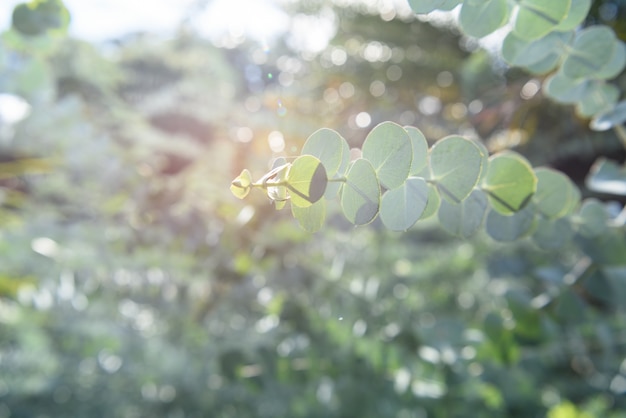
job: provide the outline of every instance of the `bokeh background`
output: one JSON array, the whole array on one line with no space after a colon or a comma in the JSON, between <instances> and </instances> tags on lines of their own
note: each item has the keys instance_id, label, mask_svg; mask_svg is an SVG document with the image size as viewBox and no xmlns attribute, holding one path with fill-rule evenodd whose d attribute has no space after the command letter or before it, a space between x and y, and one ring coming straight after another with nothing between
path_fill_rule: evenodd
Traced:
<instances>
[{"instance_id":1,"label":"bokeh background","mask_svg":"<svg viewBox=\"0 0 626 418\"><path fill-rule=\"evenodd\" d=\"M244 167L260 178L276 156L296 156L307 137L321 126L336 129L356 148L374 125L387 120L419 127L431 143L448 134L461 134L483 141L492 152L514 148L536 165L549 165L566 173L582 187L589 168L599 155L623 163L625 151L614 134L592 132L572 109L543 99L539 80L505 66L495 53L498 37L481 41L461 37L449 13L417 19L403 0L125 1L65 1L71 19L68 32L50 31L31 37L10 28L14 1L0 5L0 311L0 418L17 417L386 417L409 418L446 417L626 417L626 269L618 262L603 271L603 279L571 281L589 259L574 243L554 253L540 250L527 241L499 245L480 233L469 241L451 237L435 222L424 222L402 234L387 232L377 223L359 229L348 225L335 207L323 231L313 235L303 232L287 210L277 212L260 192L240 201L230 195L229 183ZM622 40L626 39L626 1L595 1L588 21L610 24ZM615 82L626 92L624 73Z\"/></svg>"}]
</instances>

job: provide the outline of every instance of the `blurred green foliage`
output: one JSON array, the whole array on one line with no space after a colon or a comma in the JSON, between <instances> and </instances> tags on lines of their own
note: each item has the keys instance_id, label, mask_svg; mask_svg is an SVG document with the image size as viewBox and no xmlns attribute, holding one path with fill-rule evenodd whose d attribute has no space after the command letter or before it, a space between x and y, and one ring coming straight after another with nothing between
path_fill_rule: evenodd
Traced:
<instances>
[{"instance_id":1,"label":"blurred green foliage","mask_svg":"<svg viewBox=\"0 0 626 418\"><path fill-rule=\"evenodd\" d=\"M0 168L0 204L0 417L412 417L624 417L626 385L626 277L623 230L604 236L602 245L584 238L557 251L541 251L529 243L503 244L489 241L482 232L465 241L450 237L429 220L403 234L388 232L379 224L353 229L330 203L327 229L310 236L260 196L250 196L244 205L229 193L229 181L248 166L255 175L266 171L270 159L297 154L307 137L323 125L340 131L352 146L361 146L369 127L383 120L418 126L429 141L454 133L475 132L492 151L513 146L535 164L578 165L576 158L594 161L598 154L620 158L619 141L610 133L592 133L567 109L528 95L529 76L492 67L489 59L449 27L436 27L407 15L391 16L385 7L334 5L341 29L320 54L303 53L279 41L268 50L250 40L231 48L218 47L183 27L172 40L137 34L103 47L66 36L57 25L37 36L9 28L0 37L0 162ZM316 2L292 3L295 12L317 14ZM19 117L8 118L4 108L10 100Z\"/></svg>"}]
</instances>

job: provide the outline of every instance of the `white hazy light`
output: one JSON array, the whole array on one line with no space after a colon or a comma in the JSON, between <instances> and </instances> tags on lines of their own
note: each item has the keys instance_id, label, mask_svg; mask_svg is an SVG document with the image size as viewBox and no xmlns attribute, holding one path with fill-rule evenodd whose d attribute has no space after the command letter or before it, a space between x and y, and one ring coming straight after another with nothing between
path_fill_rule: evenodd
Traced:
<instances>
[{"instance_id":1,"label":"white hazy light","mask_svg":"<svg viewBox=\"0 0 626 418\"><path fill-rule=\"evenodd\" d=\"M285 149L285 145L284 138L282 133L278 131L273 131L268 135L268 140L269 146L272 151L277 153L281 152Z\"/></svg>"},{"instance_id":2,"label":"white hazy light","mask_svg":"<svg viewBox=\"0 0 626 418\"><path fill-rule=\"evenodd\" d=\"M356 115L355 121L356 125L360 128L364 128L368 127L371 123L371 116L366 112L360 112L360 113Z\"/></svg>"},{"instance_id":3,"label":"white hazy light","mask_svg":"<svg viewBox=\"0 0 626 418\"><path fill-rule=\"evenodd\" d=\"M30 111L30 105L24 100L18 96L5 93L0 93L0 121L10 125L18 122L27 117Z\"/></svg>"}]
</instances>

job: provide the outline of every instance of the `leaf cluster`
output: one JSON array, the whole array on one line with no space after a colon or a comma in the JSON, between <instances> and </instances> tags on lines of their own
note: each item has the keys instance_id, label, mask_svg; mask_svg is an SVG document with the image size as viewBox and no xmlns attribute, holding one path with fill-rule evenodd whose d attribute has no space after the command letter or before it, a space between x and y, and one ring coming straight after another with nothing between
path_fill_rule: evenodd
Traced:
<instances>
[{"instance_id":1,"label":"leaf cluster","mask_svg":"<svg viewBox=\"0 0 626 418\"><path fill-rule=\"evenodd\" d=\"M232 183L231 188L236 197L244 198L252 188L263 188L279 210L290 200L292 214L306 231L315 232L324 226L328 200L338 197L342 213L349 222L357 226L368 224L379 217L385 227L394 231L403 231L412 227L416 222L436 216L443 229L455 235L468 238L484 226L488 235L496 241L507 242L530 236L541 248L554 249L564 246L577 233L589 239L608 233L613 222L602 203L595 199L587 199L581 203L581 191L566 175L547 167L533 168L526 158L511 150L490 155L482 143L460 136L452 135L439 140L430 147L421 131L414 127L403 127L392 122L384 122L371 129L358 153L359 157L349 161L350 150L347 141L336 131L324 128L312 134L305 143L301 154L291 164L280 158L273 169L255 183L246 168ZM589 186L595 190L623 194L623 170L606 160L597 166L589 179ZM622 189L612 186L618 183Z\"/></svg>"},{"instance_id":2,"label":"leaf cluster","mask_svg":"<svg viewBox=\"0 0 626 418\"><path fill-rule=\"evenodd\" d=\"M621 73L626 65L626 45L617 38L613 30L605 25L595 25L582 30L578 29L585 19L591 7L591 0L523 0L515 2L507 0L454 0L446 1L424 0L408 0L415 13L428 13L435 10L449 10L460 5L459 26L466 35L482 38L509 24L513 29L506 35L500 52L505 61L512 66L520 67L535 75L549 74L543 85L543 94L560 103L573 104L581 117L592 118L590 128L601 131L623 124L626 119L626 101L618 102L620 95L619 88L607 82Z\"/></svg>"}]
</instances>

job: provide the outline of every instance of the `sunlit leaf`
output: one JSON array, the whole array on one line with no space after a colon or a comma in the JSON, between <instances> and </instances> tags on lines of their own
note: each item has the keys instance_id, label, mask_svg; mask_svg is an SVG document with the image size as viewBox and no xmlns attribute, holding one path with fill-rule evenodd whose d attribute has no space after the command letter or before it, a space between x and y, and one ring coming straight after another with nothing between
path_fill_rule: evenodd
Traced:
<instances>
[{"instance_id":1,"label":"sunlit leaf","mask_svg":"<svg viewBox=\"0 0 626 418\"><path fill-rule=\"evenodd\" d=\"M591 168L588 176L586 179L586 186L591 190L598 192L616 195L626 195L626 167L621 167L614 162L604 158L602 158L597 160Z\"/></svg>"},{"instance_id":2,"label":"sunlit leaf","mask_svg":"<svg viewBox=\"0 0 626 418\"><path fill-rule=\"evenodd\" d=\"M510 215L504 215L494 210L490 210L487 216L485 225L486 231L494 240L502 242L511 242L521 238L530 233L534 224L535 214L534 209L531 205L527 205L526 207Z\"/></svg>"},{"instance_id":3,"label":"sunlit leaf","mask_svg":"<svg viewBox=\"0 0 626 418\"><path fill-rule=\"evenodd\" d=\"M436 214L441 204L441 198L437 189L434 185L428 183L428 193L427 204L420 217L420 220L422 220L430 218Z\"/></svg>"},{"instance_id":4,"label":"sunlit leaf","mask_svg":"<svg viewBox=\"0 0 626 418\"><path fill-rule=\"evenodd\" d=\"M325 128L322 128L311 134L303 146L301 155L311 155L318 158L325 168L329 179L338 174L344 174L349 160L349 147L346 141L340 134L333 130Z\"/></svg>"},{"instance_id":5,"label":"sunlit leaf","mask_svg":"<svg viewBox=\"0 0 626 418\"><path fill-rule=\"evenodd\" d=\"M404 128L406 130L410 137L413 154L409 175L414 176L419 176L420 172L427 166L428 160L428 144L422 132L414 127L408 126Z\"/></svg>"},{"instance_id":6,"label":"sunlit leaf","mask_svg":"<svg viewBox=\"0 0 626 418\"><path fill-rule=\"evenodd\" d=\"M438 211L438 218L442 228L451 233L460 237L467 238L474 234L482 225L488 206L488 201L485 193L478 189L474 189L469 196L458 204L452 203L444 199L442 201Z\"/></svg>"},{"instance_id":7,"label":"sunlit leaf","mask_svg":"<svg viewBox=\"0 0 626 418\"><path fill-rule=\"evenodd\" d=\"M521 209L529 202L536 190L537 184L537 179L530 165L526 159L518 154L510 151L494 155L490 157L486 175L483 179L482 188L488 194L489 200L493 208L504 215L511 214Z\"/></svg>"},{"instance_id":8,"label":"sunlit leaf","mask_svg":"<svg viewBox=\"0 0 626 418\"><path fill-rule=\"evenodd\" d=\"M461 8L459 18L459 22L464 32L469 35L480 38L493 32L505 24L508 20L510 9L509 4L507 0L465 0Z\"/></svg>"},{"instance_id":9,"label":"sunlit leaf","mask_svg":"<svg viewBox=\"0 0 626 418\"><path fill-rule=\"evenodd\" d=\"M362 148L362 157L370 162L374 168L381 185L388 189L393 189L400 186L407 179L412 162L412 149L411 140L406 130L399 125L392 122L383 122L372 129L364 141Z\"/></svg>"},{"instance_id":10,"label":"sunlit leaf","mask_svg":"<svg viewBox=\"0 0 626 418\"><path fill-rule=\"evenodd\" d=\"M464 0L408 0L410 6L415 13L420 14L424 14L429 13L435 10L444 10L446 11L451 10Z\"/></svg>"},{"instance_id":11,"label":"sunlit leaf","mask_svg":"<svg viewBox=\"0 0 626 418\"><path fill-rule=\"evenodd\" d=\"M291 210L293 215L298 221L301 227L306 231L312 233L319 231L324 224L326 216L326 199L321 199L307 207L299 207L291 204Z\"/></svg>"},{"instance_id":12,"label":"sunlit leaf","mask_svg":"<svg viewBox=\"0 0 626 418\"><path fill-rule=\"evenodd\" d=\"M230 188L231 192L238 198L241 199L245 198L248 194L251 188L252 178L248 169L244 169L239 176L232 181Z\"/></svg>"},{"instance_id":13,"label":"sunlit leaf","mask_svg":"<svg viewBox=\"0 0 626 418\"><path fill-rule=\"evenodd\" d=\"M409 177L403 185L395 189L389 190L382 196L380 211L380 216L383 223L388 229L396 231L402 231L406 230L416 223L422 214L427 204L429 190L426 182L423 178Z\"/></svg>"},{"instance_id":14,"label":"sunlit leaf","mask_svg":"<svg viewBox=\"0 0 626 418\"><path fill-rule=\"evenodd\" d=\"M524 39L537 39L547 34L555 29L566 17L569 11L571 4L571 0L520 0L518 2L519 8L514 28L514 32L520 37Z\"/></svg>"},{"instance_id":15,"label":"sunlit leaf","mask_svg":"<svg viewBox=\"0 0 626 418\"><path fill-rule=\"evenodd\" d=\"M603 69L612 60L615 49L619 47L614 33L609 27L603 26L592 26L578 33L575 38L562 65L562 71L565 76L574 79L589 77Z\"/></svg>"},{"instance_id":16,"label":"sunlit leaf","mask_svg":"<svg viewBox=\"0 0 626 418\"><path fill-rule=\"evenodd\" d=\"M537 178L537 190L533 197L536 210L544 216L550 219L554 219L560 217L565 216L571 206L571 202L575 197L573 194L573 185L571 180L561 172L548 168L543 167L535 169L535 174Z\"/></svg>"},{"instance_id":17,"label":"sunlit leaf","mask_svg":"<svg viewBox=\"0 0 626 418\"><path fill-rule=\"evenodd\" d=\"M303 147L301 154L307 154L317 157L325 167L329 179L344 175L350 158L350 152L348 144L344 138L334 130L323 128L315 132L308 138ZM340 182L329 182L325 193L325 197L330 199L335 197L340 187Z\"/></svg>"},{"instance_id":18,"label":"sunlit leaf","mask_svg":"<svg viewBox=\"0 0 626 418\"><path fill-rule=\"evenodd\" d=\"M364 159L357 159L349 166L345 182L340 191L340 198L342 210L347 219L352 223L356 225L363 225L372 221L377 215L379 211L381 195L380 186L374 169L369 161Z\"/></svg>"},{"instance_id":19,"label":"sunlit leaf","mask_svg":"<svg viewBox=\"0 0 626 418\"><path fill-rule=\"evenodd\" d=\"M294 160L287 174L286 180L292 204L302 208L307 207L319 200L324 194L327 183L327 177L325 169L318 158L308 155L303 155Z\"/></svg>"},{"instance_id":20,"label":"sunlit leaf","mask_svg":"<svg viewBox=\"0 0 626 418\"><path fill-rule=\"evenodd\" d=\"M626 101L621 101L612 108L599 114L594 117L590 124L591 129L598 131L604 131L618 125L622 125L626 120Z\"/></svg>"},{"instance_id":21,"label":"sunlit leaf","mask_svg":"<svg viewBox=\"0 0 626 418\"><path fill-rule=\"evenodd\" d=\"M432 179L436 184L443 198L453 203L459 203L469 195L478 182L483 168L484 154L474 141L458 136L449 136L440 140L431 148L430 157L430 163Z\"/></svg>"}]
</instances>

